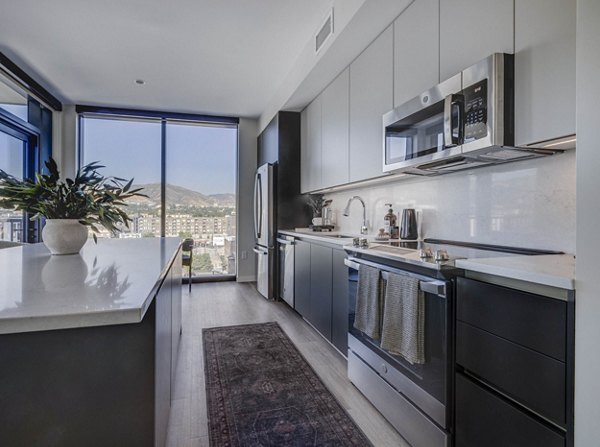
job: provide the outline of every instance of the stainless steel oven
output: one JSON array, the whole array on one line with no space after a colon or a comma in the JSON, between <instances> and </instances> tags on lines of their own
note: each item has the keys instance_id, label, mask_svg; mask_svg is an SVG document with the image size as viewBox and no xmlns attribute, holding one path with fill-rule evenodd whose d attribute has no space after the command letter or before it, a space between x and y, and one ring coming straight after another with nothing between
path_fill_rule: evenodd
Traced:
<instances>
[{"instance_id":1,"label":"stainless steel oven","mask_svg":"<svg viewBox=\"0 0 600 447\"><path fill-rule=\"evenodd\" d=\"M380 411L413 447L434 447L450 445L451 409L451 339L452 323L451 314L452 284L450 280L440 278L434 274L417 273L366 259L349 256L345 261L349 269L349 331L348 374L351 381ZM382 349L379 343L354 327L358 274L358 270L364 265L379 268L384 281L390 273L415 277L419 279L419 286L425 297L425 362L421 364L411 364L403 358Z\"/></svg>"}]
</instances>

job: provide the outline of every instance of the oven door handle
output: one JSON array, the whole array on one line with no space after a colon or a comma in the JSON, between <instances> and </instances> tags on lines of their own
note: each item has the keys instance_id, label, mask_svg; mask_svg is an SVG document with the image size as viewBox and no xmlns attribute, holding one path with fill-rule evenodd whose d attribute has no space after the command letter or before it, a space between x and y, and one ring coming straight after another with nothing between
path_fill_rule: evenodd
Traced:
<instances>
[{"instance_id":1,"label":"oven door handle","mask_svg":"<svg viewBox=\"0 0 600 447\"><path fill-rule=\"evenodd\" d=\"M445 298L446 294L446 284L444 281L435 280L431 281L419 281L419 286L422 291L426 293L430 293ZM348 267L356 270L360 270L360 263L347 259L344 259L344 264ZM381 274L383 279L386 280L389 278L390 273L382 269Z\"/></svg>"}]
</instances>

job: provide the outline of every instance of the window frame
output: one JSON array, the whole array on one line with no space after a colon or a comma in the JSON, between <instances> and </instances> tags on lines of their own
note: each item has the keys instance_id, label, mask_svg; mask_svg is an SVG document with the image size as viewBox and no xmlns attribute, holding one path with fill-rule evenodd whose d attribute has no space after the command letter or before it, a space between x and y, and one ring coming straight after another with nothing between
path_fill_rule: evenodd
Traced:
<instances>
[{"instance_id":1,"label":"window frame","mask_svg":"<svg viewBox=\"0 0 600 447\"><path fill-rule=\"evenodd\" d=\"M84 105L76 105L78 138L77 139L76 162L78 167L82 167L83 157L83 146L84 118L157 121L161 123L161 207L161 222L160 237L165 237L166 219L167 137L167 124L172 123L187 123L199 125L214 125L228 127L235 127L238 133L236 143L236 242L238 239L239 221L237 197L239 165L239 117L234 117L145 110ZM192 276L192 282L206 282L235 280L237 276L239 255L239 244L236 243L236 275L225 274L221 275L198 275ZM184 283L188 276L184 275Z\"/></svg>"}]
</instances>

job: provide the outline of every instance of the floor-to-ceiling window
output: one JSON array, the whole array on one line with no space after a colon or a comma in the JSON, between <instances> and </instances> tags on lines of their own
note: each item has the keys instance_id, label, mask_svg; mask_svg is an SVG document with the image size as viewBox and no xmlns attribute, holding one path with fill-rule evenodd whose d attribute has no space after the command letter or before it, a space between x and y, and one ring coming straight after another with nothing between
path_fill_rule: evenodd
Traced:
<instances>
[{"instance_id":1,"label":"floor-to-ceiling window","mask_svg":"<svg viewBox=\"0 0 600 447\"><path fill-rule=\"evenodd\" d=\"M140 237L173 236L193 239L194 243L192 271L194 276L215 278L236 275L236 214L237 126L235 122L212 122L208 120L178 119L167 116L141 117L92 112L80 113L80 166L95 160L106 166L101 173L127 179L135 177L134 185L142 188L147 197L137 198L128 203L127 212L133 220L131 227L118 237ZM100 236L110 237L107 232Z\"/></svg>"},{"instance_id":2,"label":"floor-to-ceiling window","mask_svg":"<svg viewBox=\"0 0 600 447\"><path fill-rule=\"evenodd\" d=\"M51 121L47 121L48 128L43 130L40 126L43 106L36 100L30 97L28 93L4 75L0 69L0 169L9 175L21 179L32 176L42 168L44 160L50 156L51 150L50 144L51 138ZM39 238L39 222L32 222L21 212L0 208L0 240L15 242L37 242ZM43 111L46 119L51 120L51 112ZM42 154L40 142L43 138L45 145L44 150Z\"/></svg>"},{"instance_id":3,"label":"floor-to-ceiling window","mask_svg":"<svg viewBox=\"0 0 600 447\"><path fill-rule=\"evenodd\" d=\"M17 178L22 179L24 163L25 145L24 141L8 133L0 131L0 168L8 174ZM24 241L23 226L23 213L0 208L0 240L18 242Z\"/></svg>"},{"instance_id":4,"label":"floor-to-ceiling window","mask_svg":"<svg viewBox=\"0 0 600 447\"><path fill-rule=\"evenodd\" d=\"M235 198L237 145L237 128L228 126L209 126L201 124L176 122L168 122L166 126L166 205L165 234L194 239L195 245L192 268L195 275L236 275L236 202Z\"/></svg>"}]
</instances>

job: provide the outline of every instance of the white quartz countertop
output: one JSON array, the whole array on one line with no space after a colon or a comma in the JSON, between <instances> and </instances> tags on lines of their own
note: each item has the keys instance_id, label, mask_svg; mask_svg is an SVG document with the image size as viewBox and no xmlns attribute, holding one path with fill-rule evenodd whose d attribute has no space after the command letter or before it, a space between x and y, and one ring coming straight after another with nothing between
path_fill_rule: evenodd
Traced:
<instances>
[{"instance_id":1,"label":"white quartz countertop","mask_svg":"<svg viewBox=\"0 0 600 447\"><path fill-rule=\"evenodd\" d=\"M466 270L519 280L570 290L575 290L575 256L566 254L560 255L510 256L493 258L461 259L456 261L456 266Z\"/></svg>"},{"instance_id":2,"label":"white quartz countertop","mask_svg":"<svg viewBox=\"0 0 600 447\"><path fill-rule=\"evenodd\" d=\"M137 323L142 320L164 276L168 270L180 246L180 238L142 238L138 239L99 239L97 245L90 239L78 255L52 256L43 244L34 244L0 250L0 334L131 323Z\"/></svg>"}]
</instances>

